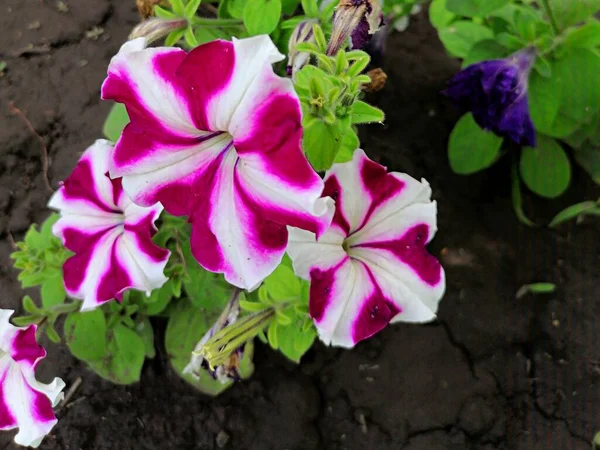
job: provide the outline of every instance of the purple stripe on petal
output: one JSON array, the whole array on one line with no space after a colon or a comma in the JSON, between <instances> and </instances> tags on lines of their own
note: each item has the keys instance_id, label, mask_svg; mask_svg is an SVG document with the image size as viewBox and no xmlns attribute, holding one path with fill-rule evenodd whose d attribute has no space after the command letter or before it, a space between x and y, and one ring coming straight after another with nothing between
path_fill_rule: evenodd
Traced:
<instances>
[{"instance_id":1,"label":"purple stripe on petal","mask_svg":"<svg viewBox=\"0 0 600 450\"><path fill-rule=\"evenodd\" d=\"M132 281L129 276L125 267L120 262L116 254L117 242L122 237L118 237L114 242L111 249L110 262L106 272L99 281L97 289L97 298L100 303L114 299L122 300L120 294L126 289L133 286Z\"/></svg>"},{"instance_id":2,"label":"purple stripe on petal","mask_svg":"<svg viewBox=\"0 0 600 450\"><path fill-rule=\"evenodd\" d=\"M38 345L36 338L36 326L30 326L25 329L18 329L15 334L12 345L11 354L12 359L16 362L25 362L33 368L37 360L46 356L46 352L42 346Z\"/></svg>"},{"instance_id":3,"label":"purple stripe on petal","mask_svg":"<svg viewBox=\"0 0 600 450\"><path fill-rule=\"evenodd\" d=\"M352 338L355 343L372 336L387 326L391 319L402 311L394 302L384 296L367 266L363 264L369 275L370 280L374 287L374 291L371 294L364 302L352 326Z\"/></svg>"},{"instance_id":4,"label":"purple stripe on petal","mask_svg":"<svg viewBox=\"0 0 600 450\"><path fill-rule=\"evenodd\" d=\"M252 133L241 140L234 140L235 147L241 159L244 160L244 154L260 154L266 172L279 178L288 185L300 188L312 188L319 182L318 177L308 162L301 148L302 130L302 124L301 111L298 99L287 94L274 95L266 104L260 106L252 117L253 125Z\"/></svg>"},{"instance_id":5,"label":"purple stripe on petal","mask_svg":"<svg viewBox=\"0 0 600 450\"><path fill-rule=\"evenodd\" d=\"M335 175L330 175L325 181L325 186L323 192L322 197L330 197L335 201L336 207L332 222L332 225L337 225L347 236L350 232L350 226L348 220L346 219L342 210L343 201L342 196L342 188L339 181Z\"/></svg>"},{"instance_id":6,"label":"purple stripe on petal","mask_svg":"<svg viewBox=\"0 0 600 450\"><path fill-rule=\"evenodd\" d=\"M0 430L5 430L17 427L16 419L11 413L6 402L6 393L4 390L7 376L8 372L5 372L0 378Z\"/></svg>"},{"instance_id":7,"label":"purple stripe on petal","mask_svg":"<svg viewBox=\"0 0 600 450\"><path fill-rule=\"evenodd\" d=\"M428 241L429 233L429 227L425 224L420 224L411 228L401 237L397 239L388 241L358 244L357 247L361 247L385 250L390 252L411 268L424 282L431 286L435 286L440 282L442 275L442 270L441 265L437 259L428 253L425 247Z\"/></svg>"},{"instance_id":8,"label":"purple stripe on petal","mask_svg":"<svg viewBox=\"0 0 600 450\"><path fill-rule=\"evenodd\" d=\"M176 70L176 74L189 85L188 95L193 101L192 115L194 119L195 126L200 130L211 131L210 121L207 115L207 108L211 99L222 91L230 82L235 66L235 54L234 45L230 42L222 40L216 40L195 48L186 56Z\"/></svg>"},{"instance_id":9,"label":"purple stripe on petal","mask_svg":"<svg viewBox=\"0 0 600 450\"><path fill-rule=\"evenodd\" d=\"M98 187L94 184L93 170L92 163L89 158L82 158L79 162L69 177L64 182L62 190L65 200L84 200L94 205L101 210L110 213L115 213L119 214L120 212L115 205L107 205L100 196L97 191Z\"/></svg>"},{"instance_id":10,"label":"purple stripe on petal","mask_svg":"<svg viewBox=\"0 0 600 450\"><path fill-rule=\"evenodd\" d=\"M49 398L44 394L35 390L29 385L24 378L21 385L30 391L30 398L32 399L31 410L32 416L36 421L44 423L54 421L56 417L53 411L52 404Z\"/></svg>"},{"instance_id":11,"label":"purple stripe on petal","mask_svg":"<svg viewBox=\"0 0 600 450\"><path fill-rule=\"evenodd\" d=\"M309 311L310 315L317 323L321 321L328 307L332 300L334 286L335 284L337 271L349 260L345 257L341 262L327 270L321 270L317 268L311 269L310 276Z\"/></svg>"},{"instance_id":12,"label":"purple stripe on petal","mask_svg":"<svg viewBox=\"0 0 600 450\"><path fill-rule=\"evenodd\" d=\"M134 235L138 248L151 260L158 263L164 261L170 255L168 250L158 246L152 242L152 237L155 232L154 224L155 216L155 212L152 211L137 222L133 224L127 223L125 225L125 231Z\"/></svg>"},{"instance_id":13,"label":"purple stripe on petal","mask_svg":"<svg viewBox=\"0 0 600 450\"><path fill-rule=\"evenodd\" d=\"M72 256L64 263L63 268L64 281L67 291L72 294L78 291L86 276L89 264L91 260L93 252L98 242L106 232L104 230L94 234L87 234L79 230L70 228L63 231L64 243L66 248L76 253L76 255Z\"/></svg>"},{"instance_id":14,"label":"purple stripe on petal","mask_svg":"<svg viewBox=\"0 0 600 450\"><path fill-rule=\"evenodd\" d=\"M365 226L376 209L390 198L399 194L406 184L399 180L392 175L387 173L387 169L383 166L372 161L365 157L362 161L362 165L360 169L360 176L364 186L371 198L371 203L361 224L355 232Z\"/></svg>"}]
</instances>

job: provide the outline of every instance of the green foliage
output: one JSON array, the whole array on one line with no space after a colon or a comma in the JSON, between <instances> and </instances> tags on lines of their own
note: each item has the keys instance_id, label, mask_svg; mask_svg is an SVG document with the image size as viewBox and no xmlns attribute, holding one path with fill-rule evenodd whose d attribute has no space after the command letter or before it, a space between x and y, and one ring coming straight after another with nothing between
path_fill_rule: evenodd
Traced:
<instances>
[{"instance_id":1,"label":"green foliage","mask_svg":"<svg viewBox=\"0 0 600 450\"><path fill-rule=\"evenodd\" d=\"M246 2L243 12L243 19L245 27L250 35L269 34L276 29L280 19L282 10L282 5L281 0L253 0Z\"/></svg>"},{"instance_id":2,"label":"green foliage","mask_svg":"<svg viewBox=\"0 0 600 450\"><path fill-rule=\"evenodd\" d=\"M472 114L468 113L463 116L457 123L450 136L448 147L448 154L450 165L453 171L460 174L469 174L477 172L486 168L493 164L498 159L503 139L490 132L486 132L478 126L473 118Z\"/></svg>"},{"instance_id":3,"label":"green foliage","mask_svg":"<svg viewBox=\"0 0 600 450\"><path fill-rule=\"evenodd\" d=\"M585 201L570 206L558 213L552 220L548 226L551 228L557 227L561 224L573 219L581 220L584 216L600 216L600 201Z\"/></svg>"},{"instance_id":4,"label":"green foliage","mask_svg":"<svg viewBox=\"0 0 600 450\"><path fill-rule=\"evenodd\" d=\"M194 387L205 394L215 396L230 387L232 382L224 384L216 380L206 371L200 371L198 380L192 374L182 373L190 361L194 349L196 345L213 325L225 307L229 298L216 297L200 309L185 299L175 302L169 313L169 320L165 337L165 346L172 366L178 375ZM253 371L252 356L252 346L246 345L244 356L240 364L240 372L243 378L250 377Z\"/></svg>"},{"instance_id":5,"label":"green foliage","mask_svg":"<svg viewBox=\"0 0 600 450\"><path fill-rule=\"evenodd\" d=\"M308 159L317 171L329 169L334 162L348 161L359 143L354 125L374 122L381 123L384 119L383 112L361 100L361 85L370 81L369 77L361 74L367 66L370 59L368 55L361 51L339 51L336 56L327 56L325 39L321 29L315 25L316 44L299 44L298 50L310 52L316 60L317 66L307 65L296 74L295 87L302 104L304 134L303 147Z\"/></svg>"},{"instance_id":6,"label":"green foliage","mask_svg":"<svg viewBox=\"0 0 600 450\"><path fill-rule=\"evenodd\" d=\"M571 168L569 160L565 152L559 144L553 139L538 134L538 142L536 148L525 147L522 152L520 163L520 173L524 182L530 190L543 197L552 198L559 196L566 190L569 184L571 176Z\"/></svg>"},{"instance_id":7,"label":"green foliage","mask_svg":"<svg viewBox=\"0 0 600 450\"><path fill-rule=\"evenodd\" d=\"M486 16L508 4L510 0L446 0L446 8L451 12L459 16L474 17L482 17Z\"/></svg>"},{"instance_id":8,"label":"green foliage","mask_svg":"<svg viewBox=\"0 0 600 450\"><path fill-rule=\"evenodd\" d=\"M522 286L516 293L516 298L519 299L530 293L533 294L547 294L555 292L557 288L556 284L545 282L536 282L538 283L533 283Z\"/></svg>"},{"instance_id":9,"label":"green foliage","mask_svg":"<svg viewBox=\"0 0 600 450\"><path fill-rule=\"evenodd\" d=\"M287 257L284 260L271 275L267 277L257 293L251 296L252 300L240 302L241 308L249 312L255 312L270 308L275 308L276 312L275 320L271 321L267 330L267 339L269 344L273 349L278 350L291 360L297 363L312 345L317 335L313 322L308 313L308 305L309 283L296 277L291 267L291 263Z\"/></svg>"},{"instance_id":10,"label":"green foliage","mask_svg":"<svg viewBox=\"0 0 600 450\"><path fill-rule=\"evenodd\" d=\"M478 42L483 40L492 39L494 35L493 31L488 27L469 21L464 20L451 23L448 27L439 31L439 37L449 53L453 56L460 58L466 58L474 45Z\"/></svg>"},{"instance_id":11,"label":"green foliage","mask_svg":"<svg viewBox=\"0 0 600 450\"><path fill-rule=\"evenodd\" d=\"M87 312L76 312L69 315L66 320L64 326L64 334L66 342L72 354L77 358L88 362L101 360L107 353L107 326L104 312L99 309Z\"/></svg>"},{"instance_id":12,"label":"green foliage","mask_svg":"<svg viewBox=\"0 0 600 450\"><path fill-rule=\"evenodd\" d=\"M114 103L103 125L103 133L106 138L113 142L117 141L126 125L129 123L129 118L125 106L120 103ZM182 34L185 30L181 30Z\"/></svg>"},{"instance_id":13,"label":"green foliage","mask_svg":"<svg viewBox=\"0 0 600 450\"><path fill-rule=\"evenodd\" d=\"M548 0L551 9L559 27L559 29L563 29L569 26L575 25L593 15L600 10L600 0Z\"/></svg>"}]
</instances>

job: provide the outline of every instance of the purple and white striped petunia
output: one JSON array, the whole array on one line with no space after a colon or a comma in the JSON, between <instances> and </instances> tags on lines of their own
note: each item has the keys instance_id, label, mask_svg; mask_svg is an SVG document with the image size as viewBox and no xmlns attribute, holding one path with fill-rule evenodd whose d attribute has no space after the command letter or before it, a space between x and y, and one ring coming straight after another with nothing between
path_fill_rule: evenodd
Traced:
<instances>
[{"instance_id":1,"label":"purple and white striped petunia","mask_svg":"<svg viewBox=\"0 0 600 450\"><path fill-rule=\"evenodd\" d=\"M272 64L283 59L268 35L230 41L218 40L202 45L187 53L179 48L146 48L143 38L127 42L112 60L102 90L102 97L125 104L131 120L116 144L110 166L110 177L122 177L124 190L137 205L148 206L161 202L169 213L179 216L187 215L192 224L191 249L198 262L209 271L224 273L226 280L241 288L252 289L273 271L283 257L288 238L287 224L319 234L329 226L331 218L328 200L320 198L324 183L310 166L301 149L301 109L291 81L274 75Z\"/></svg>"},{"instance_id":2,"label":"purple and white striped petunia","mask_svg":"<svg viewBox=\"0 0 600 450\"><path fill-rule=\"evenodd\" d=\"M163 273L171 252L154 244L151 239L156 231L154 223L163 209L160 203L147 208L134 204L123 191L120 178L111 180L108 176L108 164L113 148L111 142L99 140L86 150L72 173L50 200L49 206L60 211L60 218L53 227L53 233L60 238L67 249L76 253L66 261L63 268L66 291L72 297L84 300L81 310L91 310L112 299L120 299L124 289L133 288L150 293L153 289L161 287L167 279Z\"/></svg>"},{"instance_id":3,"label":"purple and white striped petunia","mask_svg":"<svg viewBox=\"0 0 600 450\"><path fill-rule=\"evenodd\" d=\"M18 445L37 447L58 421L52 409L63 398L62 390L66 384L59 378L55 378L51 384L44 384L37 381L35 377L35 369L38 364L46 355L46 351L36 341L36 325L21 328L13 326L9 321L14 311L0 308L0 430L10 430L18 428L18 432L15 437L15 441Z\"/></svg>"},{"instance_id":4,"label":"purple and white striped petunia","mask_svg":"<svg viewBox=\"0 0 600 450\"><path fill-rule=\"evenodd\" d=\"M334 346L351 347L381 330L390 322L425 322L433 320L445 288L445 274L438 260L427 252L425 247L435 235L437 206L431 199L431 189L425 180L420 182L403 173L388 173L384 167L372 161L360 149L355 152L353 161L334 165L325 178L324 196L329 196L336 201L335 213L331 227L317 239L313 233L291 228L288 250L297 275L311 281L309 311L316 324L321 340Z\"/></svg>"}]
</instances>

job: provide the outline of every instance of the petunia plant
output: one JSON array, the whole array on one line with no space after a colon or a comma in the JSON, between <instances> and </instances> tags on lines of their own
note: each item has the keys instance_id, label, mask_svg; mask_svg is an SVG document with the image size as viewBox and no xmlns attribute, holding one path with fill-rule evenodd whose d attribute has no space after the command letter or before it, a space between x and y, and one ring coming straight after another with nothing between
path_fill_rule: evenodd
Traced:
<instances>
[{"instance_id":1,"label":"petunia plant","mask_svg":"<svg viewBox=\"0 0 600 450\"><path fill-rule=\"evenodd\" d=\"M64 384L59 380L48 386L35 382L35 365L46 354L34 338L44 333L54 342L62 342L96 374L119 385L139 382L145 360L165 356L175 372L199 391L214 396L254 372L253 352L259 340L298 364L318 337L324 344L350 348L395 322L423 323L433 321L446 284L443 268L425 248L437 231L437 206L428 183L397 172L389 172L359 148L358 125L383 122L385 113L367 102L363 92L372 79L364 72L371 60L363 49L380 31L385 10L377 0L331 1L223 1L205 8L199 1L173 0L154 5L154 15L139 24L109 63L100 98L114 103L104 127L105 139L99 139L83 152L71 175L62 182L47 204L54 212L39 229L33 225L13 255L23 287L41 286L41 302L23 298L24 315L9 321L12 311L0 310L0 400L9 406L5 415L0 409L0 429L20 428L16 442L34 446L57 423L52 411ZM20 345L17 333L27 334Z\"/></svg>"},{"instance_id":2,"label":"petunia plant","mask_svg":"<svg viewBox=\"0 0 600 450\"><path fill-rule=\"evenodd\" d=\"M522 211L520 200L520 180L534 193L547 198L557 198L569 187L572 174L570 153L596 183L600 182L600 85L597 74L600 70L600 23L594 14L600 10L600 0L543 0L535 2L524 0L433 0L429 10L429 16L449 54L462 60L463 70L450 80L444 93L466 114L457 123L449 139L448 154L452 169L458 174L471 174L487 168L507 154L514 157L513 181L514 203L517 214L523 222L531 224Z\"/></svg>"}]
</instances>

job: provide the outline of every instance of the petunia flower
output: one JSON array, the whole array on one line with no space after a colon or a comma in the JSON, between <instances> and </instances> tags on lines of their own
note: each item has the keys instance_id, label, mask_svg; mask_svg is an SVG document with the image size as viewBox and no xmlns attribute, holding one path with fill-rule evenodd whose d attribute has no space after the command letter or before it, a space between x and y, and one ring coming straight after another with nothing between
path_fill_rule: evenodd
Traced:
<instances>
[{"instance_id":1,"label":"petunia flower","mask_svg":"<svg viewBox=\"0 0 600 450\"><path fill-rule=\"evenodd\" d=\"M403 173L387 173L385 167L371 161L360 148L355 153L352 161L336 165L326 174L324 194L336 200L335 213L331 227L317 239L313 233L291 228L288 251L297 275L310 281L309 312L315 323L322 341L335 346L350 347L378 332L391 322L427 322L433 320L445 288L445 274L438 260L424 249L436 232L436 203L431 201L431 189L425 180L420 182Z\"/></svg>"},{"instance_id":2,"label":"petunia flower","mask_svg":"<svg viewBox=\"0 0 600 450\"><path fill-rule=\"evenodd\" d=\"M154 223L163 209L159 203L147 208L138 206L130 201L122 188L120 179L111 180L108 176L108 164L113 148L111 142L99 140L86 150L72 173L50 200L49 207L60 211L60 219L53 225L53 232L74 255L65 262L63 268L66 291L71 297L83 299L82 310L90 310L114 298L120 300L124 289L133 288L144 291L149 295L152 290L163 285L167 278L162 274L171 252L154 244L151 239L156 230Z\"/></svg>"},{"instance_id":3,"label":"petunia flower","mask_svg":"<svg viewBox=\"0 0 600 450\"><path fill-rule=\"evenodd\" d=\"M13 310L0 309L0 430L10 430L18 428L18 432L15 437L15 442L20 445L38 447L42 440L51 430L57 422L53 409L63 397L62 391L66 384L59 378L55 378L51 384L44 384L37 381L35 377L35 370L38 364L46 355L46 351L36 341L36 325L20 328L14 326L8 321L14 312Z\"/></svg>"},{"instance_id":4,"label":"petunia flower","mask_svg":"<svg viewBox=\"0 0 600 450\"><path fill-rule=\"evenodd\" d=\"M241 288L252 289L274 270L283 257L288 238L286 226L291 225L319 233L328 227L332 217L326 204L332 200L319 198L324 183L310 166L301 149L302 128L300 103L290 80L274 75L272 64L284 59L267 35L232 41L217 40L200 46L188 53L178 48L144 48L144 40L134 40L126 43L112 60L102 90L102 97L124 103L131 119L116 145L110 164L110 177L122 177L123 189L136 204L148 207L160 201L170 214L187 217L192 224L191 251L201 265L208 270L224 274L227 281Z\"/></svg>"},{"instance_id":5,"label":"petunia flower","mask_svg":"<svg viewBox=\"0 0 600 450\"><path fill-rule=\"evenodd\" d=\"M345 46L347 39L350 38L350 44L353 49L360 49L364 48L371 38L379 29L383 22L382 5L381 0L341 0L336 7L333 19L333 26L330 41L328 45L327 54L334 55Z\"/></svg>"},{"instance_id":6,"label":"petunia flower","mask_svg":"<svg viewBox=\"0 0 600 450\"><path fill-rule=\"evenodd\" d=\"M529 73L535 61L536 55L535 49L527 48L504 59L489 60L471 65L454 76L444 93L461 109L472 112L474 119L483 129L492 131L499 136L508 138L521 145L535 147L535 130L530 116L527 93Z\"/></svg>"}]
</instances>

